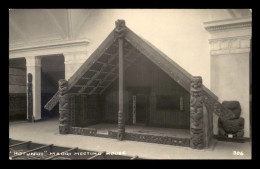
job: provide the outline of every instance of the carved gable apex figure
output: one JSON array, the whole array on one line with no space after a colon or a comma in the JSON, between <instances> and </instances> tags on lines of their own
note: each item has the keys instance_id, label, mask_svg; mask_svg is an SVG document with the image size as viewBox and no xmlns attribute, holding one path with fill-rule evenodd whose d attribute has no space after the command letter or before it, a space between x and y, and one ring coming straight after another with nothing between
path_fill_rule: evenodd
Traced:
<instances>
[{"instance_id":1,"label":"carved gable apex figure","mask_svg":"<svg viewBox=\"0 0 260 169\"><path fill-rule=\"evenodd\" d=\"M125 36L126 28L125 24L125 20L120 20L119 18L115 23L116 28L115 29L115 37L118 38L123 38Z\"/></svg>"}]
</instances>

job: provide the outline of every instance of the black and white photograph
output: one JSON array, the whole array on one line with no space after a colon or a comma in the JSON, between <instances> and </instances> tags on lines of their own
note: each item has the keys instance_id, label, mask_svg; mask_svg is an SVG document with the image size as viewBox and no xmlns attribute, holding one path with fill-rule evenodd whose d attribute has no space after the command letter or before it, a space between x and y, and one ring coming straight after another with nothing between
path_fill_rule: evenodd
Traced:
<instances>
[{"instance_id":1,"label":"black and white photograph","mask_svg":"<svg viewBox=\"0 0 260 169\"><path fill-rule=\"evenodd\" d=\"M178 160L182 159L207 160L252 159L252 22L253 9L147 9L129 8L125 9L55 8L22 9L10 8L9 13L9 148L9 160Z\"/></svg>"}]
</instances>

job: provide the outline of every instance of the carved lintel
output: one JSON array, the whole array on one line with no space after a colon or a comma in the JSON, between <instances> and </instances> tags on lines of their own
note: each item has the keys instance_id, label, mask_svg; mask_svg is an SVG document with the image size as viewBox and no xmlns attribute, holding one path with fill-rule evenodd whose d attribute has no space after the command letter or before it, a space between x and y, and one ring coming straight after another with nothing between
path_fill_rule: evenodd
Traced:
<instances>
[{"instance_id":1,"label":"carved lintel","mask_svg":"<svg viewBox=\"0 0 260 169\"><path fill-rule=\"evenodd\" d=\"M192 82L191 80L190 97L191 97L190 102L190 131L191 137L190 144L191 148L197 149L201 149L204 148L204 143L203 124L203 102L204 98L202 95L202 78L200 77L193 77Z\"/></svg>"},{"instance_id":2,"label":"carved lintel","mask_svg":"<svg viewBox=\"0 0 260 169\"><path fill-rule=\"evenodd\" d=\"M117 20L115 23L116 26L115 31L115 38L123 38L125 35L126 31L125 20Z\"/></svg>"}]
</instances>

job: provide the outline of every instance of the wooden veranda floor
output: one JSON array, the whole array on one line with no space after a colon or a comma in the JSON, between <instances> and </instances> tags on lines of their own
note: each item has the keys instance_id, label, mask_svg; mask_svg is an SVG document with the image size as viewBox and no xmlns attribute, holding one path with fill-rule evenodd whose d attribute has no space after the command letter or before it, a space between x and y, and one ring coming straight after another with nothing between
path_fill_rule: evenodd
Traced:
<instances>
[{"instance_id":1,"label":"wooden veranda floor","mask_svg":"<svg viewBox=\"0 0 260 169\"><path fill-rule=\"evenodd\" d=\"M146 134L158 136L165 136L183 138L190 138L190 131L187 129L182 129L166 128L154 127L139 125L126 125L125 131L131 133L142 134ZM95 129L97 130L97 134L108 135L108 131L117 131L118 126L117 125L117 124L99 123L101 124L98 124L86 127L86 128Z\"/></svg>"}]
</instances>

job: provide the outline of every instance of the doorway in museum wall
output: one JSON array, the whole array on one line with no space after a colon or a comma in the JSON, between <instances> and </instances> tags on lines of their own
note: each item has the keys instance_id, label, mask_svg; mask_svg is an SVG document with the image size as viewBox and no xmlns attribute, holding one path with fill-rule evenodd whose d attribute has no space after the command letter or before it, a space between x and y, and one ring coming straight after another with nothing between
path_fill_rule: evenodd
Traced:
<instances>
[{"instance_id":1,"label":"doorway in museum wall","mask_svg":"<svg viewBox=\"0 0 260 169\"><path fill-rule=\"evenodd\" d=\"M27 106L26 87L26 62L25 58L16 58L14 59L9 59L9 120L10 122L15 121L26 120L27 116Z\"/></svg>"},{"instance_id":2,"label":"doorway in museum wall","mask_svg":"<svg viewBox=\"0 0 260 169\"><path fill-rule=\"evenodd\" d=\"M64 57L61 53L56 55L51 55L43 56L41 60L42 69L41 70L41 116L43 120L45 120L53 118L58 119L59 113L59 108L58 103L51 111L45 110L44 105L51 99L58 89L58 81L65 78L65 72Z\"/></svg>"}]
</instances>

